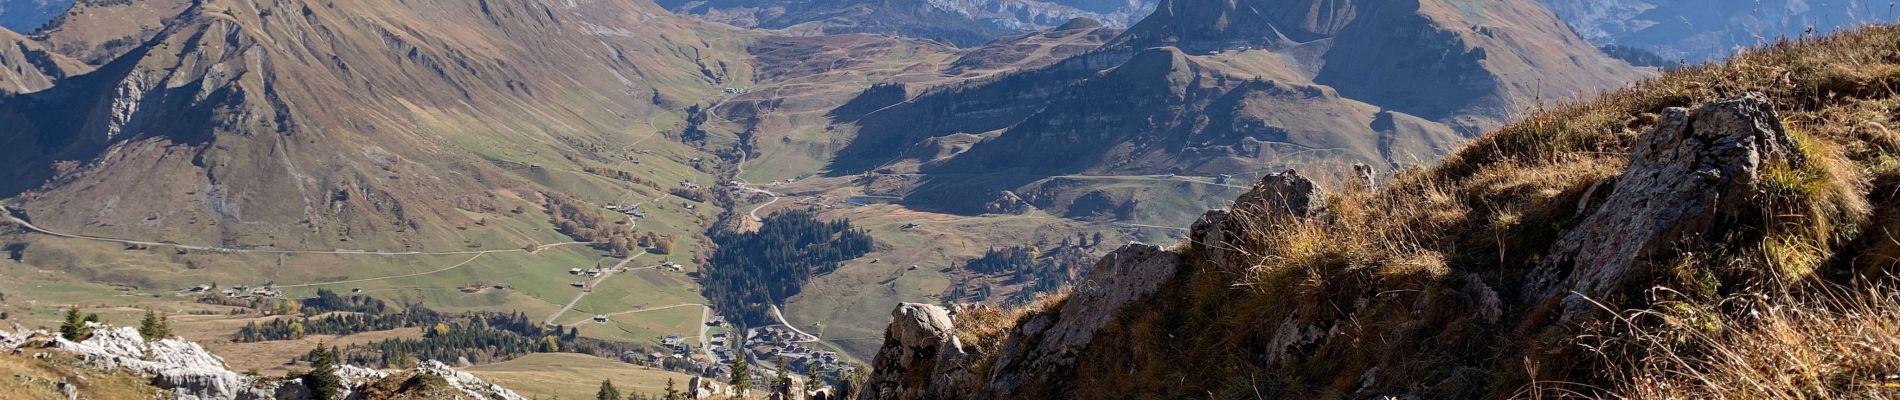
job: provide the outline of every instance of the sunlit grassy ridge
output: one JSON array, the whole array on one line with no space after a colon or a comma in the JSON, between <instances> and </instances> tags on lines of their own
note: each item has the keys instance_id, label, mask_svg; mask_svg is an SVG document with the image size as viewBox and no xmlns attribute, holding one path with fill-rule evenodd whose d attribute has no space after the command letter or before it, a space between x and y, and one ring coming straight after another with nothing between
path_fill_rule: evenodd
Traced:
<instances>
[{"instance_id":1,"label":"sunlit grassy ridge","mask_svg":"<svg viewBox=\"0 0 1900 400\"><path fill-rule=\"evenodd\" d=\"M1900 370L1892 345L1899 337L1886 321L1899 309L1886 282L1899 254L1900 205L1893 197L1900 188L1900 136L1892 129L1900 115L1900 28L1880 25L1830 37L1786 42L1740 55L1727 63L1676 70L1586 102L1551 107L1480 138L1434 167L1402 171L1374 190L1341 187L1328 193L1323 211L1312 218L1240 215L1239 261L1211 262L1199 245L1180 246L1187 265L1158 294L1123 311L1076 360L1077 370L1064 387L1034 388L1020 393L1069 393L1080 398L1156 397L1321 398L1414 394L1427 398L1579 396L1653 398L1855 398L1900 396L1890 375ZM1688 107L1749 92L1766 94L1794 143L1793 155L1764 164L1756 194L1724 204L1726 214L1743 216L1717 229L1719 235L1684 240L1680 254L1649 267L1649 278L1620 298L1601 300L1605 312L1577 322L1559 322L1555 305L1523 293L1528 276L1561 237L1609 194L1637 137L1651 130L1667 107ZM960 319L967 343L980 342L1017 316L974 314Z\"/></svg>"}]
</instances>

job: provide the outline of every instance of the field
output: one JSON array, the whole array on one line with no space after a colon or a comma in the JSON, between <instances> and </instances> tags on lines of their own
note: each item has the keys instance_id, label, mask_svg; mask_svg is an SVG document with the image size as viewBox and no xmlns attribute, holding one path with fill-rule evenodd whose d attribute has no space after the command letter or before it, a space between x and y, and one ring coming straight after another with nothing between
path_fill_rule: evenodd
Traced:
<instances>
[{"instance_id":1,"label":"field","mask_svg":"<svg viewBox=\"0 0 1900 400\"><path fill-rule=\"evenodd\" d=\"M683 391L687 386L689 375L589 356L569 353L534 354L504 362L471 367L467 371L487 381L507 387L528 398L549 398L578 399L593 398L602 380L611 380L623 395L634 393L657 395L662 394L670 378Z\"/></svg>"}]
</instances>

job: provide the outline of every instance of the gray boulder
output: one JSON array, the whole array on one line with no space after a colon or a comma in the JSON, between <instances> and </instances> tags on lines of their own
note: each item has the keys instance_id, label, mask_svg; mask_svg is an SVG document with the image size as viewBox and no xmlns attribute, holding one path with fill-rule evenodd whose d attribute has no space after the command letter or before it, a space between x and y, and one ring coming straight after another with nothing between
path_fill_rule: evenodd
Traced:
<instances>
[{"instance_id":1,"label":"gray boulder","mask_svg":"<svg viewBox=\"0 0 1900 400\"><path fill-rule=\"evenodd\" d=\"M1597 309L1596 301L1612 304L1631 290L1630 286L1653 276L1652 265L1680 254L1685 244L1706 238L1743 213L1760 211L1739 204L1757 193L1763 166L1777 160L1799 165L1804 161L1764 95L1754 93L1710 103L1692 110L1674 107L1665 111L1655 129L1637 139L1624 172L1615 179L1613 192L1561 238L1533 272L1524 289L1529 301L1538 302L1561 298L1564 321Z\"/></svg>"}]
</instances>

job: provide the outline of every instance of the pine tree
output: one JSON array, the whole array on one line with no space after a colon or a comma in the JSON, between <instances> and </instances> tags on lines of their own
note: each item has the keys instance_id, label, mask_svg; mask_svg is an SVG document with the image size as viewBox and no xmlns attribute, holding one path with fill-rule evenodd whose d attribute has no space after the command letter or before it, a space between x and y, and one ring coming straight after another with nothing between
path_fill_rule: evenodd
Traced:
<instances>
[{"instance_id":1,"label":"pine tree","mask_svg":"<svg viewBox=\"0 0 1900 400\"><path fill-rule=\"evenodd\" d=\"M79 341L83 340L91 334L84 324L82 317L77 308L69 308L64 317L64 321L60 328L60 336L71 341Z\"/></svg>"},{"instance_id":2,"label":"pine tree","mask_svg":"<svg viewBox=\"0 0 1900 400\"><path fill-rule=\"evenodd\" d=\"M750 389L749 368L747 358L741 351L734 359L733 366L732 375L730 383L734 390L736 398L745 394Z\"/></svg>"},{"instance_id":3,"label":"pine tree","mask_svg":"<svg viewBox=\"0 0 1900 400\"><path fill-rule=\"evenodd\" d=\"M621 400L622 396L617 388L612 384L611 380L603 380L596 395L596 400Z\"/></svg>"},{"instance_id":4,"label":"pine tree","mask_svg":"<svg viewBox=\"0 0 1900 400\"><path fill-rule=\"evenodd\" d=\"M792 387L792 379L789 372L789 367L785 362L783 355L779 355L774 363L777 365L777 381L773 391L778 392L782 395L789 395Z\"/></svg>"},{"instance_id":5,"label":"pine tree","mask_svg":"<svg viewBox=\"0 0 1900 400\"><path fill-rule=\"evenodd\" d=\"M154 310L148 309L138 328L139 333L148 341L156 340L171 336L169 318L159 314Z\"/></svg>"},{"instance_id":6,"label":"pine tree","mask_svg":"<svg viewBox=\"0 0 1900 400\"><path fill-rule=\"evenodd\" d=\"M809 393L814 392L822 388L822 382L819 377L815 362L808 362L807 364L806 379L804 387L804 392Z\"/></svg>"},{"instance_id":7,"label":"pine tree","mask_svg":"<svg viewBox=\"0 0 1900 400\"><path fill-rule=\"evenodd\" d=\"M342 383L335 373L337 357L333 349L320 344L308 354L313 368L302 376L302 381L311 393L312 398L320 400L334 400L339 399L342 388Z\"/></svg>"},{"instance_id":8,"label":"pine tree","mask_svg":"<svg viewBox=\"0 0 1900 400\"><path fill-rule=\"evenodd\" d=\"M675 380L669 376L666 386L663 400L684 400L681 393L676 388Z\"/></svg>"}]
</instances>

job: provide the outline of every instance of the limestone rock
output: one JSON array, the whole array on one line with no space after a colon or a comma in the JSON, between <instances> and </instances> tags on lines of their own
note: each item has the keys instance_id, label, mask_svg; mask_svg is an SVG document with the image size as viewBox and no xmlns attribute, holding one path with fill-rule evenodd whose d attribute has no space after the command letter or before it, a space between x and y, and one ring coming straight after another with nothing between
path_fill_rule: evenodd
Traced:
<instances>
[{"instance_id":1,"label":"limestone rock","mask_svg":"<svg viewBox=\"0 0 1900 400\"><path fill-rule=\"evenodd\" d=\"M1241 265L1251 262L1244 258L1247 249L1243 241L1247 232L1257 228L1252 225L1277 223L1285 217L1304 218L1315 212L1321 196L1313 182L1294 171L1288 171L1263 177L1250 191L1240 196L1230 210L1209 210L1190 227L1189 238L1195 252L1207 258L1210 262L1223 265Z\"/></svg>"},{"instance_id":2,"label":"limestone rock","mask_svg":"<svg viewBox=\"0 0 1900 400\"><path fill-rule=\"evenodd\" d=\"M0 350L10 351L28 346L37 346L71 353L91 367L108 370L123 370L152 377L152 385L169 391L174 400L302 400L311 397L299 380L284 380L247 376L230 370L221 358L194 342L172 337L148 342L133 328L89 324L94 335L76 343L42 331L0 332ZM435 361L428 361L409 372L434 374L442 377L467 400L526 400L521 395ZM345 365L339 367L336 373L348 387L360 387L391 376L386 372Z\"/></svg>"},{"instance_id":3,"label":"limestone rock","mask_svg":"<svg viewBox=\"0 0 1900 400\"><path fill-rule=\"evenodd\" d=\"M153 385L172 391L173 398L181 400L238 399L271 398L271 393L253 386L255 378L247 377L227 369L222 359L195 343L175 338L166 338L149 344L131 327L115 328L100 324L89 324L94 336L80 342L73 342L62 339L56 341L53 346L68 351L94 366L103 369L122 369L153 377Z\"/></svg>"},{"instance_id":4,"label":"limestone rock","mask_svg":"<svg viewBox=\"0 0 1900 400\"><path fill-rule=\"evenodd\" d=\"M982 393L984 397L1008 397L1025 385L1063 375L1072 370L1075 354L1090 344L1096 334L1129 304L1145 298L1174 276L1183 263L1180 254L1142 243L1133 243L1119 249L1100 260L1086 278L1077 284L1071 295L1056 312L1033 316L1012 331L985 381Z\"/></svg>"},{"instance_id":5,"label":"limestone rock","mask_svg":"<svg viewBox=\"0 0 1900 400\"><path fill-rule=\"evenodd\" d=\"M495 384L489 383L471 374L458 370L438 361L431 360L424 362L416 368L416 372L433 374L444 378L454 388L473 399L478 400L527 400L511 390Z\"/></svg>"},{"instance_id":6,"label":"limestone rock","mask_svg":"<svg viewBox=\"0 0 1900 400\"><path fill-rule=\"evenodd\" d=\"M967 381L969 373L962 366L966 356L959 341L954 335L953 321L946 310L938 306L914 303L902 303L892 313L893 321L887 329L884 343L872 362L873 372L859 398L867 400L909 400L958 398L957 393L948 389L966 384L955 381Z\"/></svg>"},{"instance_id":7,"label":"limestone rock","mask_svg":"<svg viewBox=\"0 0 1900 400\"><path fill-rule=\"evenodd\" d=\"M1293 169L1281 173L1273 174L1264 177L1255 184L1252 189L1238 198L1231 209L1233 213L1250 217L1263 217L1273 215L1290 215L1296 217L1306 217L1320 205L1320 194L1312 181L1300 175Z\"/></svg>"},{"instance_id":8,"label":"limestone rock","mask_svg":"<svg viewBox=\"0 0 1900 400\"><path fill-rule=\"evenodd\" d=\"M1779 159L1798 166L1803 160L1764 95L1754 93L1710 103L1693 110L1674 107L1664 112L1657 126L1635 142L1625 171L1616 180L1608 199L1564 234L1533 272L1524 290L1531 302L1562 298L1565 320L1597 308L1591 301L1610 300L1622 294L1630 284L1650 275L1649 266L1679 253L1680 244L1710 235L1748 208L1737 206L1756 192L1763 165Z\"/></svg>"}]
</instances>

